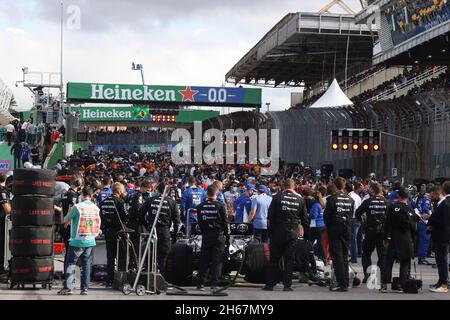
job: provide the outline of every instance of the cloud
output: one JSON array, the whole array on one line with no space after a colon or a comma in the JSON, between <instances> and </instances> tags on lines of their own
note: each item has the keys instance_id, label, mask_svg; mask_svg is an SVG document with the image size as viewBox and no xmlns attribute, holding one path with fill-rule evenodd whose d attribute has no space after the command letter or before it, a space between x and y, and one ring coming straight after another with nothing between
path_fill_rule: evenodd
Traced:
<instances>
[{"instance_id":1,"label":"cloud","mask_svg":"<svg viewBox=\"0 0 450 320\"><path fill-rule=\"evenodd\" d=\"M17 28L13 28L9 27L11 28L6 28L5 32L15 35L25 35L26 33L23 29Z\"/></svg>"},{"instance_id":2,"label":"cloud","mask_svg":"<svg viewBox=\"0 0 450 320\"><path fill-rule=\"evenodd\" d=\"M64 51L64 81L96 82L140 83L140 73L131 70L131 61L144 64L146 83L157 84L223 85L227 71L242 57L280 20L289 12L304 11L316 11L329 0L322 0L317 2L282 0L276 2L267 0L235 0L221 1L207 0L183 1L167 0L163 1L149 0L65 0L66 7L74 4L80 8L80 30L65 28ZM59 68L59 36L60 8L58 0L0 0L0 76L13 90L20 107L29 107L32 103L30 92L24 88L14 88L14 82L22 78L21 68L27 66L33 71L57 72ZM270 101L272 110L289 108L291 90L275 89L269 90L263 89L264 104ZM66 23L73 16L65 14Z\"/></svg>"}]
</instances>

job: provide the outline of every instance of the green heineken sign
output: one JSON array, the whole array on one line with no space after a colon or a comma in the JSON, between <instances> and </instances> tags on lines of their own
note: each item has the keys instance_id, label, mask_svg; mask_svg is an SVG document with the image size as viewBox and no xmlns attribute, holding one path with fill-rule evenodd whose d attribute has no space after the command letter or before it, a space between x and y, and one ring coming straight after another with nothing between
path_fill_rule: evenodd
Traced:
<instances>
[{"instance_id":1,"label":"green heineken sign","mask_svg":"<svg viewBox=\"0 0 450 320\"><path fill-rule=\"evenodd\" d=\"M67 83L67 100L71 103L108 103L139 104L152 104L150 103L207 106L253 107L261 107L262 93L261 89L234 88L218 87L172 86L129 85L114 84Z\"/></svg>"},{"instance_id":2,"label":"green heineken sign","mask_svg":"<svg viewBox=\"0 0 450 320\"><path fill-rule=\"evenodd\" d=\"M180 123L192 123L196 121L204 121L221 115L218 111L200 110L183 110L166 113L162 113L156 110L154 111L147 107L98 106L99 107L84 107L72 108L72 111L80 112L80 122L149 122Z\"/></svg>"}]
</instances>

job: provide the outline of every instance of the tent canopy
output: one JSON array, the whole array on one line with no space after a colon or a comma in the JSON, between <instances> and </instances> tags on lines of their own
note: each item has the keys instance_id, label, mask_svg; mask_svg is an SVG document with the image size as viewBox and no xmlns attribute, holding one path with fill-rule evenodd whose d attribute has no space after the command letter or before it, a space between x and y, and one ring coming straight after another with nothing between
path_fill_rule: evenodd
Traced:
<instances>
[{"instance_id":1,"label":"tent canopy","mask_svg":"<svg viewBox=\"0 0 450 320\"><path fill-rule=\"evenodd\" d=\"M16 119L16 118L11 115L7 110L1 109L0 110L0 126L6 125L7 124L12 121Z\"/></svg>"},{"instance_id":2,"label":"tent canopy","mask_svg":"<svg viewBox=\"0 0 450 320\"><path fill-rule=\"evenodd\" d=\"M354 104L346 95L342 90L339 85L336 79L334 80L328 89L321 98L320 98L309 108L337 108L341 107L350 106Z\"/></svg>"}]
</instances>

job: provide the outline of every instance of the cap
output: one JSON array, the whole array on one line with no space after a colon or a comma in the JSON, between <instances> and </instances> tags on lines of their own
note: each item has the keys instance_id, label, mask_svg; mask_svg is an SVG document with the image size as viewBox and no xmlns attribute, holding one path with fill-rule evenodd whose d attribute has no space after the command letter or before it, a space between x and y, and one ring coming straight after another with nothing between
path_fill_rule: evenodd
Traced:
<instances>
[{"instance_id":1,"label":"cap","mask_svg":"<svg viewBox=\"0 0 450 320\"><path fill-rule=\"evenodd\" d=\"M248 190L257 191L257 190L253 184L248 183L246 186L247 191Z\"/></svg>"},{"instance_id":2,"label":"cap","mask_svg":"<svg viewBox=\"0 0 450 320\"><path fill-rule=\"evenodd\" d=\"M265 185L261 184L258 186L258 191L262 191L268 194L269 192L270 194L270 191Z\"/></svg>"}]
</instances>

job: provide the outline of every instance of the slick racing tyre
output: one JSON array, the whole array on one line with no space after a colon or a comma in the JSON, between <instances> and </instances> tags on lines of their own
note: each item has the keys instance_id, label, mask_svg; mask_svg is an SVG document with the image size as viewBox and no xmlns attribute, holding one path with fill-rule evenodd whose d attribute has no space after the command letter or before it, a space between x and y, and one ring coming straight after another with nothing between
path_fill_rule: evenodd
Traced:
<instances>
[{"instance_id":1,"label":"slick racing tyre","mask_svg":"<svg viewBox=\"0 0 450 320\"><path fill-rule=\"evenodd\" d=\"M13 175L13 185L12 192L14 196L23 195L40 195L49 196L53 197L55 192L55 174L53 171L40 169L41 170L31 169L15 169Z\"/></svg>"},{"instance_id":2,"label":"slick racing tyre","mask_svg":"<svg viewBox=\"0 0 450 320\"><path fill-rule=\"evenodd\" d=\"M30 283L50 281L53 280L54 266L53 262L53 258L51 255L50 257L28 258L23 258L13 257L11 260L11 284L22 283Z\"/></svg>"},{"instance_id":3,"label":"slick racing tyre","mask_svg":"<svg viewBox=\"0 0 450 320\"><path fill-rule=\"evenodd\" d=\"M11 231L9 243L12 256L17 257L32 257L51 256L53 253L53 227L13 227Z\"/></svg>"},{"instance_id":4,"label":"slick racing tyre","mask_svg":"<svg viewBox=\"0 0 450 320\"><path fill-rule=\"evenodd\" d=\"M185 244L174 244L167 260L166 267L166 279L168 283L173 284L179 286L188 286L192 285L193 279L193 249L189 246Z\"/></svg>"},{"instance_id":5,"label":"slick racing tyre","mask_svg":"<svg viewBox=\"0 0 450 320\"><path fill-rule=\"evenodd\" d=\"M245 264L245 280L252 283L265 284L267 280L269 273L270 253L268 244L262 243L264 244L248 244L247 249Z\"/></svg>"},{"instance_id":6,"label":"slick racing tyre","mask_svg":"<svg viewBox=\"0 0 450 320\"><path fill-rule=\"evenodd\" d=\"M12 223L14 227L31 226L52 226L54 223L54 207L53 198L42 197L24 196L15 196L12 201L12 208L11 217Z\"/></svg>"}]
</instances>

